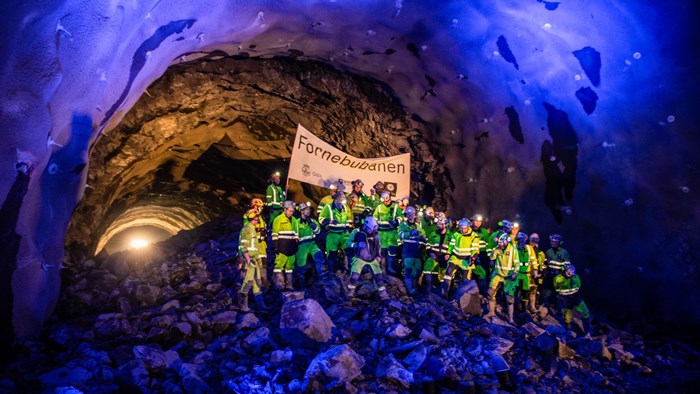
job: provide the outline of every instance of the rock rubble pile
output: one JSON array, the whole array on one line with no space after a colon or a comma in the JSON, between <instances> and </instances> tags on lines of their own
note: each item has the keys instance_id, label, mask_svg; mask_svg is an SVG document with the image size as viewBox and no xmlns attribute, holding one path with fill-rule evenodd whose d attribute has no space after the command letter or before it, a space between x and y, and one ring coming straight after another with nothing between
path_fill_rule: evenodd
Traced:
<instances>
[{"instance_id":1,"label":"rock rubble pile","mask_svg":"<svg viewBox=\"0 0 700 394\"><path fill-rule=\"evenodd\" d=\"M545 309L538 316L520 315L515 327L497 318L489 322L476 314L472 281L462 282L452 303L433 294L409 297L401 280L387 276L390 300L380 302L371 281L359 283L354 301L345 296L346 275L326 275L313 282L305 292L266 292L267 313L239 311L235 305L237 274L232 244L235 234L197 243L191 234L184 234L145 252L126 252L73 264L65 271L64 288L58 311L41 340L21 343L12 349L0 375L0 391L73 393L144 392L187 393L221 392L238 393L343 392L357 393L436 392L601 392L617 393L646 391L683 392L698 380L700 352L679 341L650 340L597 322L592 336L581 337L563 328Z\"/></svg>"}]
</instances>

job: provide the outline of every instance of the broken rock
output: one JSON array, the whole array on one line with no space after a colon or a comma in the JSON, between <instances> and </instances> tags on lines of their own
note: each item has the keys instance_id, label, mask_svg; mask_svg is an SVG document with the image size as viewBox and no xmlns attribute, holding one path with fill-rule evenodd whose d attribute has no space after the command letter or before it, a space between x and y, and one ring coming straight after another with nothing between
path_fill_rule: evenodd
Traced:
<instances>
[{"instance_id":1,"label":"broken rock","mask_svg":"<svg viewBox=\"0 0 700 394\"><path fill-rule=\"evenodd\" d=\"M281 336L288 344L297 346L300 345L307 347L314 347L321 343L326 343L332 339L332 331L335 327L332 321L325 311L317 301L313 299L307 299L303 300L289 302L283 305L280 315L280 330Z\"/></svg>"}]
</instances>

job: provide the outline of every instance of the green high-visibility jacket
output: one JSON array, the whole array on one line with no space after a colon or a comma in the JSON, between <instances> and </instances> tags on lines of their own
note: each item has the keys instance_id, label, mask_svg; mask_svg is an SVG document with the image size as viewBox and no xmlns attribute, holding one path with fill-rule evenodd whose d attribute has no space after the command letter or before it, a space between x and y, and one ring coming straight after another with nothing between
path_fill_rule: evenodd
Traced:
<instances>
[{"instance_id":1,"label":"green high-visibility jacket","mask_svg":"<svg viewBox=\"0 0 700 394\"><path fill-rule=\"evenodd\" d=\"M302 244L314 241L316 235L320 233L320 225L316 219L310 217L306 219L298 219L299 231L298 229L299 243Z\"/></svg>"},{"instance_id":2,"label":"green high-visibility jacket","mask_svg":"<svg viewBox=\"0 0 700 394\"><path fill-rule=\"evenodd\" d=\"M399 239L402 244L403 256L405 258L416 258L421 257L421 249L425 246L427 239L424 232L421 227L419 221L414 221L414 223L410 223L406 220L401 223L398 230ZM410 235L414 230L418 230L418 234L414 236Z\"/></svg>"},{"instance_id":3,"label":"green high-visibility jacket","mask_svg":"<svg viewBox=\"0 0 700 394\"><path fill-rule=\"evenodd\" d=\"M480 239L475 233L471 232L465 235L460 232L456 232L452 238L449 247L449 253L453 256L460 260L469 260L473 255L478 254L480 246Z\"/></svg>"},{"instance_id":4,"label":"green high-visibility jacket","mask_svg":"<svg viewBox=\"0 0 700 394\"><path fill-rule=\"evenodd\" d=\"M504 249L496 248L491 252L490 259L494 262L493 273L505 278L506 278L517 272L518 267L517 264L517 253L512 244L508 244Z\"/></svg>"},{"instance_id":5,"label":"green high-visibility jacket","mask_svg":"<svg viewBox=\"0 0 700 394\"><path fill-rule=\"evenodd\" d=\"M239 236L239 255L243 255L247 251L252 259L258 257L260 252L259 247L258 236L255 228L252 223L246 223L241 230Z\"/></svg>"},{"instance_id":6,"label":"green high-visibility jacket","mask_svg":"<svg viewBox=\"0 0 700 394\"><path fill-rule=\"evenodd\" d=\"M393 219L394 220L400 221L403 216L403 211L396 202L392 202L388 207L383 203L375 208L373 215L377 220L379 227L379 232L386 231L390 231L398 229L398 222L396 227L392 227L390 223Z\"/></svg>"},{"instance_id":7,"label":"green high-visibility jacket","mask_svg":"<svg viewBox=\"0 0 700 394\"><path fill-rule=\"evenodd\" d=\"M342 233L347 231L351 228L353 218L351 210L345 203L340 208L336 207L334 203L331 203L324 206L320 215L320 221L322 225L327 226L329 232L336 233Z\"/></svg>"},{"instance_id":8,"label":"green high-visibility jacket","mask_svg":"<svg viewBox=\"0 0 700 394\"><path fill-rule=\"evenodd\" d=\"M559 270L563 270L566 265L570 264L570 259L568 251L560 247L556 249L551 248L545 252L546 261L546 265L548 269Z\"/></svg>"},{"instance_id":9,"label":"green high-visibility jacket","mask_svg":"<svg viewBox=\"0 0 700 394\"><path fill-rule=\"evenodd\" d=\"M298 220L294 217L288 218L283 214L281 214L275 218L272 225L272 239L278 252L288 256L294 255L298 248L297 241L298 243L299 225Z\"/></svg>"},{"instance_id":10,"label":"green high-visibility jacket","mask_svg":"<svg viewBox=\"0 0 700 394\"><path fill-rule=\"evenodd\" d=\"M266 205L270 207L274 210L278 210L282 209L282 203L285 201L286 195L284 191L281 186L275 185L274 183L270 183L267 188L266 193Z\"/></svg>"}]
</instances>

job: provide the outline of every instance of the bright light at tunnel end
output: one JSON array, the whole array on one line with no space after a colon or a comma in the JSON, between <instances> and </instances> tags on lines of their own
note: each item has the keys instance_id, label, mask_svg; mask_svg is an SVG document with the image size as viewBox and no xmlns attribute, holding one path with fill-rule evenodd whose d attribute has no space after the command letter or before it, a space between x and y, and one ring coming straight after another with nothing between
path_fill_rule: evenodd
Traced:
<instances>
[{"instance_id":1,"label":"bright light at tunnel end","mask_svg":"<svg viewBox=\"0 0 700 394\"><path fill-rule=\"evenodd\" d=\"M132 239L130 242L130 247L133 249L140 249L145 247L149 245L149 241L142 239Z\"/></svg>"}]
</instances>

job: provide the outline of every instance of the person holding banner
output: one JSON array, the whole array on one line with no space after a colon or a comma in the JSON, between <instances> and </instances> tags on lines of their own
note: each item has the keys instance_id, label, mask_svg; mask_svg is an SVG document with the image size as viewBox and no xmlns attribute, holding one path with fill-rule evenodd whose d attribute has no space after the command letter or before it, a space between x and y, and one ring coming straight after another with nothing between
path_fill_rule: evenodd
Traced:
<instances>
[{"instance_id":1,"label":"person holding banner","mask_svg":"<svg viewBox=\"0 0 700 394\"><path fill-rule=\"evenodd\" d=\"M325 206L331 204L334 199L333 195L334 196L338 188L335 184L330 184L329 186L330 192L329 194L321 198L322 199L318 202L317 209L317 215L320 217L322 211Z\"/></svg>"},{"instance_id":2,"label":"person holding banner","mask_svg":"<svg viewBox=\"0 0 700 394\"><path fill-rule=\"evenodd\" d=\"M382 203L381 198L381 194L385 191L385 187L384 182L378 181L373 187L370 191L369 201L371 202L371 207L373 211Z\"/></svg>"},{"instance_id":3,"label":"person holding banner","mask_svg":"<svg viewBox=\"0 0 700 394\"><path fill-rule=\"evenodd\" d=\"M281 214L283 209L282 204L286 197L286 193L285 192L280 185L280 173L277 171L271 174L270 183L267 188L266 193L266 204L270 209L270 218L269 222L272 224L275 218Z\"/></svg>"},{"instance_id":4,"label":"person holding banner","mask_svg":"<svg viewBox=\"0 0 700 394\"><path fill-rule=\"evenodd\" d=\"M398 226L403 213L396 202L392 201L390 191L384 191L381 195L382 204L376 207L373 216L378 221L382 258L384 265L383 269L390 275L396 275L398 272L397 262L398 258Z\"/></svg>"},{"instance_id":5,"label":"person holding banner","mask_svg":"<svg viewBox=\"0 0 700 394\"><path fill-rule=\"evenodd\" d=\"M345 194L341 191L337 189L333 196L333 203L324 206L320 215L320 221L323 227L327 229L326 244L326 259L328 272L334 273L337 268L346 271L345 263L342 267L336 267L336 264L339 260L340 252L344 249L349 232L353 219L351 209L346 205Z\"/></svg>"},{"instance_id":6,"label":"person holding banner","mask_svg":"<svg viewBox=\"0 0 700 394\"><path fill-rule=\"evenodd\" d=\"M293 217L296 205L293 201L285 201L283 204L283 213L275 218L272 227L272 238L277 253L275 258L273 274L273 279L275 286L279 289L293 290L293 272L295 259L295 255L298 249L299 235L299 223L297 218Z\"/></svg>"}]
</instances>

